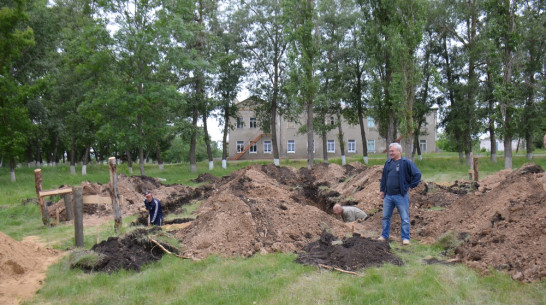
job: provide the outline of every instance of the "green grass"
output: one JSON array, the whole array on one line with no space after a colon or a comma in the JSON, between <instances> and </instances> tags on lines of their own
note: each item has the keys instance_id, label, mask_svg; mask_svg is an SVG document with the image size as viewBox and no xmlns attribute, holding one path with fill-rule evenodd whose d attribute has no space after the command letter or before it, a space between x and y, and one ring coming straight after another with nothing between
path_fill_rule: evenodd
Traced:
<instances>
[{"instance_id":1,"label":"green grass","mask_svg":"<svg viewBox=\"0 0 546 305\"><path fill-rule=\"evenodd\" d=\"M218 304L438 304L544 304L546 283L522 284L514 281L504 274L494 272L487 276L482 276L462 265L426 265L421 258L431 256L441 259L440 248L420 245L401 248L393 243L395 250L406 263L402 266L386 265L382 267L360 270L358 276L326 271L319 272L317 268L295 263L296 254L281 254L257 255L250 258L221 258L213 256L199 262L185 260L172 256L166 256L159 262L146 266L141 272L123 271L111 274L95 273L86 274L81 271L68 269L68 258L49 268L46 284L33 299L24 304Z\"/></svg>"},{"instance_id":2,"label":"green grass","mask_svg":"<svg viewBox=\"0 0 546 305\"><path fill-rule=\"evenodd\" d=\"M295 262L296 254L281 254L257 255L250 258L222 258L213 256L198 262L165 255L160 262L149 264L139 273L132 271L122 271L111 274L95 273L88 274L69 268L68 256L49 268L45 286L27 304L318 304L546 304L546 281L532 284L523 284L513 280L506 274L494 271L485 277L462 265L425 265L423 259L430 256L442 259L442 247L416 244L403 248L392 242L393 249L406 263L402 266L389 265L361 270L359 277L328 271L319 272L315 267L303 266ZM73 248L74 227L68 223L47 229L42 225L39 208L34 204L21 205L22 199L35 198L33 169L23 168L16 169L17 181L12 183L7 169L3 167L0 172L0 231L19 240L32 234L57 249ZM445 182L466 178L468 169L453 154L431 154L416 162L426 181ZM107 184L109 177L108 167L104 165L87 166L87 176L82 177L79 166L76 175L70 175L68 166L42 167L44 189L56 188L62 185L77 185L86 180ZM147 164L145 169L148 176L166 179L166 184L176 183L196 185L192 180L202 173L208 172L208 162L198 163L198 173L191 173L187 164L168 165L160 172L156 165ZM97 227L84 227L85 248L89 249L96 243L98 231L99 241L114 235L112 220ZM228 169L222 169L218 163L211 173L219 177L251 164L270 164L271 161L228 162ZM496 164L490 162L487 157L479 157L480 178L504 168L501 156ZM201 202L195 201L180 215L168 215L167 219L191 216ZM281 160L281 166L307 167L306 160ZM383 165L385 155L372 155L369 165ZM122 233L135 229L129 225L134 216L123 218ZM514 169L527 162L523 155L514 155ZM546 156L535 156L534 162L546 169ZM123 164L118 166L118 172L129 175L127 167ZM348 162L361 161L361 156L348 158ZM339 159L330 159L331 163L340 163ZM136 165L134 175L140 174Z\"/></svg>"}]
</instances>

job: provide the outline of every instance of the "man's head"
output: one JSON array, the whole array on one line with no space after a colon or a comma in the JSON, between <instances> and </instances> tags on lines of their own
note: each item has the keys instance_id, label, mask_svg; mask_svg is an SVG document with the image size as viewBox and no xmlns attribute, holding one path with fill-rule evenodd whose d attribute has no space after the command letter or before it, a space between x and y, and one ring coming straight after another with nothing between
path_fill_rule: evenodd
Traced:
<instances>
[{"instance_id":1,"label":"man's head","mask_svg":"<svg viewBox=\"0 0 546 305\"><path fill-rule=\"evenodd\" d=\"M402 148L400 144L395 142L396 143L391 143L389 146L389 157L394 160L396 161L400 159L402 155Z\"/></svg>"},{"instance_id":2,"label":"man's head","mask_svg":"<svg viewBox=\"0 0 546 305\"><path fill-rule=\"evenodd\" d=\"M147 191L145 194L145 198L149 201L151 201L153 198L151 191Z\"/></svg>"},{"instance_id":3,"label":"man's head","mask_svg":"<svg viewBox=\"0 0 546 305\"><path fill-rule=\"evenodd\" d=\"M337 215L341 214L342 212L342 206L339 204L335 204L333 208L333 213Z\"/></svg>"}]
</instances>

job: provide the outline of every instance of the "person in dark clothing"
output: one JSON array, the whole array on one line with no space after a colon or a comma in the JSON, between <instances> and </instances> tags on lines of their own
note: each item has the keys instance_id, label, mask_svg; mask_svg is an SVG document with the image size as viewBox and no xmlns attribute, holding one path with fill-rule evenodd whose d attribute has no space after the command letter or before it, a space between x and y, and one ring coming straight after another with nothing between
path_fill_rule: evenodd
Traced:
<instances>
[{"instance_id":1,"label":"person in dark clothing","mask_svg":"<svg viewBox=\"0 0 546 305\"><path fill-rule=\"evenodd\" d=\"M145 198L144 202L146 209L147 210L148 210L150 215L149 219L149 223L154 225L161 226L163 218L161 204L159 200L153 197L152 193L148 190L145 195Z\"/></svg>"},{"instance_id":2,"label":"person in dark clothing","mask_svg":"<svg viewBox=\"0 0 546 305\"><path fill-rule=\"evenodd\" d=\"M409 199L408 190L417 187L421 179L421 173L415 164L406 158L402 157L402 146L398 143L393 143L389 145L389 158L386 162L383 169L380 186L380 197L383 201L382 233L378 240L388 240L390 233L390 226L392 214L396 206L401 218L401 235L403 245L410 245Z\"/></svg>"}]
</instances>

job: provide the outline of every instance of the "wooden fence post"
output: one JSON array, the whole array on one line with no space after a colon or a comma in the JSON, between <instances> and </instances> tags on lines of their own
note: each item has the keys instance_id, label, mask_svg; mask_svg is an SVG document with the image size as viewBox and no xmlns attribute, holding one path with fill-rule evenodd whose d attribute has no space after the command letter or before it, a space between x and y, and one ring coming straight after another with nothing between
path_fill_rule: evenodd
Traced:
<instances>
[{"instance_id":1,"label":"wooden fence post","mask_svg":"<svg viewBox=\"0 0 546 305\"><path fill-rule=\"evenodd\" d=\"M67 221L74 219L74 215L72 199L72 195L71 193L67 193L63 195L65 204L66 217Z\"/></svg>"},{"instance_id":2,"label":"wooden fence post","mask_svg":"<svg viewBox=\"0 0 546 305\"><path fill-rule=\"evenodd\" d=\"M116 161L115 157L109 157L108 162L110 169L110 195L112 202L113 209L115 217L114 226L115 233L117 234L120 232L122 225L122 219L120 206L119 201L119 197L117 185L117 170Z\"/></svg>"},{"instance_id":3,"label":"wooden fence post","mask_svg":"<svg viewBox=\"0 0 546 305\"><path fill-rule=\"evenodd\" d=\"M34 170L35 180L35 186L36 192L42 215L42 220L44 225L49 226L49 215L47 206L44 201L43 197L40 196L40 192L42 191L42 176L41 169L36 169Z\"/></svg>"},{"instance_id":4,"label":"wooden fence post","mask_svg":"<svg viewBox=\"0 0 546 305\"><path fill-rule=\"evenodd\" d=\"M84 247L84 243L83 220L83 203L82 194L83 188L80 186L72 188L73 197L74 217L75 239L75 247Z\"/></svg>"},{"instance_id":5,"label":"wooden fence post","mask_svg":"<svg viewBox=\"0 0 546 305\"><path fill-rule=\"evenodd\" d=\"M474 181L478 181L478 159L479 158L475 157L473 159L473 167L474 177Z\"/></svg>"}]
</instances>

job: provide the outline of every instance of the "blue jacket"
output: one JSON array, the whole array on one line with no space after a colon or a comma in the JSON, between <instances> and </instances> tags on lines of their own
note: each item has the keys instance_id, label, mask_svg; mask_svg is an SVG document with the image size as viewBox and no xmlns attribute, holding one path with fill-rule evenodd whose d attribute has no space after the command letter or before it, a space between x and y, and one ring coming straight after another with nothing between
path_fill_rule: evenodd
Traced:
<instances>
[{"instance_id":1,"label":"blue jacket","mask_svg":"<svg viewBox=\"0 0 546 305\"><path fill-rule=\"evenodd\" d=\"M146 198L144 201L147 210L149 211L150 217L150 223L153 224L158 225L162 225L162 210L160 201L155 198L153 198L152 202L148 202Z\"/></svg>"},{"instance_id":2,"label":"blue jacket","mask_svg":"<svg viewBox=\"0 0 546 305\"><path fill-rule=\"evenodd\" d=\"M402 156L401 161L399 174L400 182L401 195L404 196L407 194L410 188L415 188L420 183L421 177L421 173L415 164L408 159ZM393 160L389 158L386 162L383 169L380 186L380 191L386 193L387 177L388 168Z\"/></svg>"}]
</instances>

